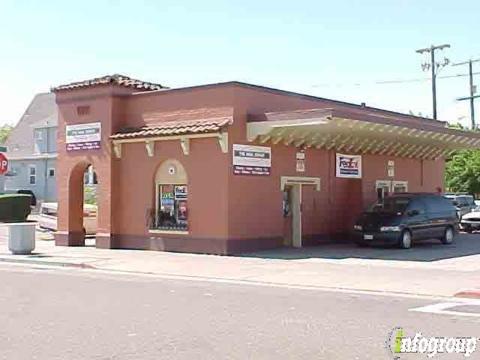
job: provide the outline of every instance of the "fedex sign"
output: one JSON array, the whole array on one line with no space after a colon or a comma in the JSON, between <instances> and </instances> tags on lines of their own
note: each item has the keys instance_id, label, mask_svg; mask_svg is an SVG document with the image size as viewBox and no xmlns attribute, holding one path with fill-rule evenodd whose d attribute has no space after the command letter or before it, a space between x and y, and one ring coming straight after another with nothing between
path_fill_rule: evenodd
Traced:
<instances>
[{"instance_id":1,"label":"fedex sign","mask_svg":"<svg viewBox=\"0 0 480 360\"><path fill-rule=\"evenodd\" d=\"M343 178L362 178L362 162L361 164L362 159L361 155L348 155L336 153L336 176Z\"/></svg>"}]
</instances>

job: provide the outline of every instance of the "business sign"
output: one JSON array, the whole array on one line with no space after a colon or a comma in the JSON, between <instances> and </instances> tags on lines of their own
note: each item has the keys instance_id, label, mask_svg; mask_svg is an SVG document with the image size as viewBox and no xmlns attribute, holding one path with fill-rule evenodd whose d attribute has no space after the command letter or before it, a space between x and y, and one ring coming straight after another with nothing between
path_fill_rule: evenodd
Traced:
<instances>
[{"instance_id":1,"label":"business sign","mask_svg":"<svg viewBox=\"0 0 480 360\"><path fill-rule=\"evenodd\" d=\"M235 175L270 175L271 165L271 148L269 147L234 144L233 145L233 170Z\"/></svg>"},{"instance_id":2,"label":"business sign","mask_svg":"<svg viewBox=\"0 0 480 360\"><path fill-rule=\"evenodd\" d=\"M99 121L94 123L90 123L71 125L66 125L66 143L67 151L76 150L86 150L99 149L101 142L101 124Z\"/></svg>"},{"instance_id":3,"label":"business sign","mask_svg":"<svg viewBox=\"0 0 480 360\"><path fill-rule=\"evenodd\" d=\"M388 177L394 177L395 171L395 164L393 160L389 160L387 164L387 173Z\"/></svg>"},{"instance_id":4,"label":"business sign","mask_svg":"<svg viewBox=\"0 0 480 360\"><path fill-rule=\"evenodd\" d=\"M296 171L299 172L305 172L305 160L297 160L296 163Z\"/></svg>"},{"instance_id":5,"label":"business sign","mask_svg":"<svg viewBox=\"0 0 480 360\"><path fill-rule=\"evenodd\" d=\"M342 178L362 178L362 168L361 159L362 161L361 155L347 155L336 153L336 176Z\"/></svg>"},{"instance_id":6,"label":"business sign","mask_svg":"<svg viewBox=\"0 0 480 360\"><path fill-rule=\"evenodd\" d=\"M7 172L8 168L8 160L6 156L2 153L0 153L0 175L4 175Z\"/></svg>"},{"instance_id":7,"label":"business sign","mask_svg":"<svg viewBox=\"0 0 480 360\"><path fill-rule=\"evenodd\" d=\"M305 172L305 152L301 151L296 153L296 171L299 172Z\"/></svg>"}]
</instances>

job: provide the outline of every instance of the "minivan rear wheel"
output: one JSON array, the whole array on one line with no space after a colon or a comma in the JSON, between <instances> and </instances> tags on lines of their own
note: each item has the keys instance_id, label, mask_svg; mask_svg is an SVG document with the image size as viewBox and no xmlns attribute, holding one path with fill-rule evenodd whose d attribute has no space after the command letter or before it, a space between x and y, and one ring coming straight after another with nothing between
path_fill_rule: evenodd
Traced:
<instances>
[{"instance_id":1,"label":"minivan rear wheel","mask_svg":"<svg viewBox=\"0 0 480 360\"><path fill-rule=\"evenodd\" d=\"M400 238L400 242L399 244L401 249L408 249L412 246L411 245L412 240L410 231L406 230L404 230L401 235Z\"/></svg>"},{"instance_id":2,"label":"minivan rear wheel","mask_svg":"<svg viewBox=\"0 0 480 360\"><path fill-rule=\"evenodd\" d=\"M443 244L452 244L454 239L454 231L452 227L447 227L441 240Z\"/></svg>"}]
</instances>

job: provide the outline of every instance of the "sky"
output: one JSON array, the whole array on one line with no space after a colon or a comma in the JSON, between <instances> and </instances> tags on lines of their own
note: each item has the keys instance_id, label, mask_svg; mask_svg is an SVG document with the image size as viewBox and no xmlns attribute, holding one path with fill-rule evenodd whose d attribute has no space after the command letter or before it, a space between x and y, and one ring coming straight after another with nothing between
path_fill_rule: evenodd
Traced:
<instances>
[{"instance_id":1,"label":"sky","mask_svg":"<svg viewBox=\"0 0 480 360\"><path fill-rule=\"evenodd\" d=\"M157 82L170 87L180 87L235 80L313 95L399 111L432 116L431 85L428 72L423 72L421 66L425 58L414 50L432 45L450 44L452 48L437 52L439 61L446 57L453 63L480 57L480 1L406 0L321 1L245 0L239 1L199 0L103 1L52 1L0 0L0 124L16 124L36 92L49 92L52 86L109 74L119 73L146 81ZM438 78L438 119L470 124L469 101L457 102L456 98L468 95L468 77ZM467 66L446 66L439 71L439 77L467 74ZM480 98L475 107L480 121ZM473 71L480 72L480 62ZM476 82L480 86L480 73Z\"/></svg>"}]
</instances>

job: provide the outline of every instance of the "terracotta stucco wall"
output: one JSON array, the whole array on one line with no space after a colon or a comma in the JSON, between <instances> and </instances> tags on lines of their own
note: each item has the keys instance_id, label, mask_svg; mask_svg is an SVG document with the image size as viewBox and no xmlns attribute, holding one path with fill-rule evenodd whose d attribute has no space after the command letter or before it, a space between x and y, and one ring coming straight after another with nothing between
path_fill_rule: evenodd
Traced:
<instances>
[{"instance_id":1,"label":"terracotta stucco wall","mask_svg":"<svg viewBox=\"0 0 480 360\"><path fill-rule=\"evenodd\" d=\"M114 132L118 130L113 120L114 98L115 94L111 87L102 87L104 88L79 90L72 92L57 94L56 98L59 114L58 136L57 140L58 148L58 160L57 181L59 209L57 244L68 242L68 237L76 238L72 242L81 245L84 241L80 237L83 225L82 209L83 197L83 172L88 165L92 165L97 173L99 184L97 190L99 207L98 212L98 233L97 242L99 246L110 247L112 228L112 190L115 186L112 182L111 147L109 136ZM65 136L66 125L79 124L93 122L101 122L101 144L100 149L94 150L66 151ZM87 115L78 115L77 106L88 106L90 110Z\"/></svg>"},{"instance_id":2,"label":"terracotta stucco wall","mask_svg":"<svg viewBox=\"0 0 480 360\"><path fill-rule=\"evenodd\" d=\"M307 243L312 239L332 238L343 236L350 231L356 218L365 206L376 199L375 180L387 180L387 160L395 160L395 176L390 180L403 180L409 182L409 191L422 192L435 192L439 186L443 189L444 165L443 160L431 161L372 155L363 155L363 179L347 179L337 178L335 174L335 152L315 149L306 149L306 172L300 173L295 171L295 154L299 150L292 146L274 145L267 143L272 149L272 170L270 176L241 176L233 174L231 160L229 166L229 237L236 242L232 245L235 249L248 249L250 244L245 240L255 240L252 246L267 247L281 243L282 239L290 229L289 220L282 217L282 193L280 187L280 176L309 176L321 178L321 189L319 193L311 187L303 186L302 207L302 222L304 239ZM319 108L329 104L322 101L315 101L299 97L290 97L272 93L240 88L235 88L235 122L229 131L231 144L249 144L246 140L246 123L248 114L312 108Z\"/></svg>"},{"instance_id":3,"label":"terracotta stucco wall","mask_svg":"<svg viewBox=\"0 0 480 360\"><path fill-rule=\"evenodd\" d=\"M77 183L84 166L91 163L97 172L99 183L99 231L100 246L111 247L225 253L279 246L289 230L289 219L283 218L280 176L308 176L321 178L321 190L317 191L307 186L303 187L303 233L306 241L345 233L350 230L354 220L364 206L375 198L375 181L388 179L386 165L388 160L395 160L395 180L408 180L410 191L435 191L437 187L443 188L443 161L426 161L371 155L363 155L363 179L340 179L335 177L335 151L306 149L306 172L300 173L295 170L297 147L272 144L272 168L270 176L239 176L232 173L232 144L249 144L246 139L246 124L249 114L256 115L267 112L328 107L328 102L296 96L290 96L233 85L227 86L185 89L147 94L130 94L124 90L104 87L67 92L57 97L59 108L58 146L59 150L58 182L59 196L59 231L67 234L80 232L80 225L72 220L81 215L81 191L71 191L72 181ZM211 117L233 117L234 123L228 128L229 153L222 153L216 139L192 139L190 145L190 155L184 155L178 140L156 142L154 157L147 156L144 143L131 143L122 145L122 156L119 160L112 156L109 136L123 127L137 127L164 121L213 118ZM189 235L150 233L147 228L149 213L155 206L155 174L159 166L168 159L179 160L187 172L189 191L188 197ZM102 145L100 150L65 152L65 124L87 123L102 121ZM89 105L91 110L87 116L79 116L76 111L78 105Z\"/></svg>"},{"instance_id":4,"label":"terracotta stucco wall","mask_svg":"<svg viewBox=\"0 0 480 360\"><path fill-rule=\"evenodd\" d=\"M221 152L218 143L215 139L196 139L191 141L190 155L184 155L181 149L179 141L156 142L155 147L155 154L152 158L147 155L144 144L140 143L127 144L122 150L122 158L114 161L118 163L119 193L118 207L114 215L117 234L131 238L137 235L142 242L145 236L155 237L157 235L149 234L147 226L149 210L155 209L155 175L160 164L169 159L176 159L184 166L188 177L189 238L227 238L227 189L226 185L227 179L228 155Z\"/></svg>"},{"instance_id":5,"label":"terracotta stucco wall","mask_svg":"<svg viewBox=\"0 0 480 360\"><path fill-rule=\"evenodd\" d=\"M189 155L184 155L179 140L155 142L155 153L152 158L147 155L144 143L132 143L122 145L122 158L114 160L119 187L117 191L119 207L115 211L116 247L179 250L205 252L225 252L224 244L228 236L228 154L222 153L217 139L191 139ZM134 95L125 100L125 119L124 126L135 127L166 121L201 119L219 117L232 117L231 91L223 89L212 89L208 91L176 92ZM162 234L148 232L148 213L155 208L155 174L160 165L170 159L178 160L186 170L188 178L188 198L189 228L188 235Z\"/></svg>"},{"instance_id":6,"label":"terracotta stucco wall","mask_svg":"<svg viewBox=\"0 0 480 360\"><path fill-rule=\"evenodd\" d=\"M444 160L423 160L385 156L373 155L363 155L363 197L365 205L372 202L376 199L375 186L376 180L408 181L408 191L413 192L436 192L438 188L444 189ZM395 165L395 170L394 177L387 177L387 164L388 160L393 160Z\"/></svg>"}]
</instances>

